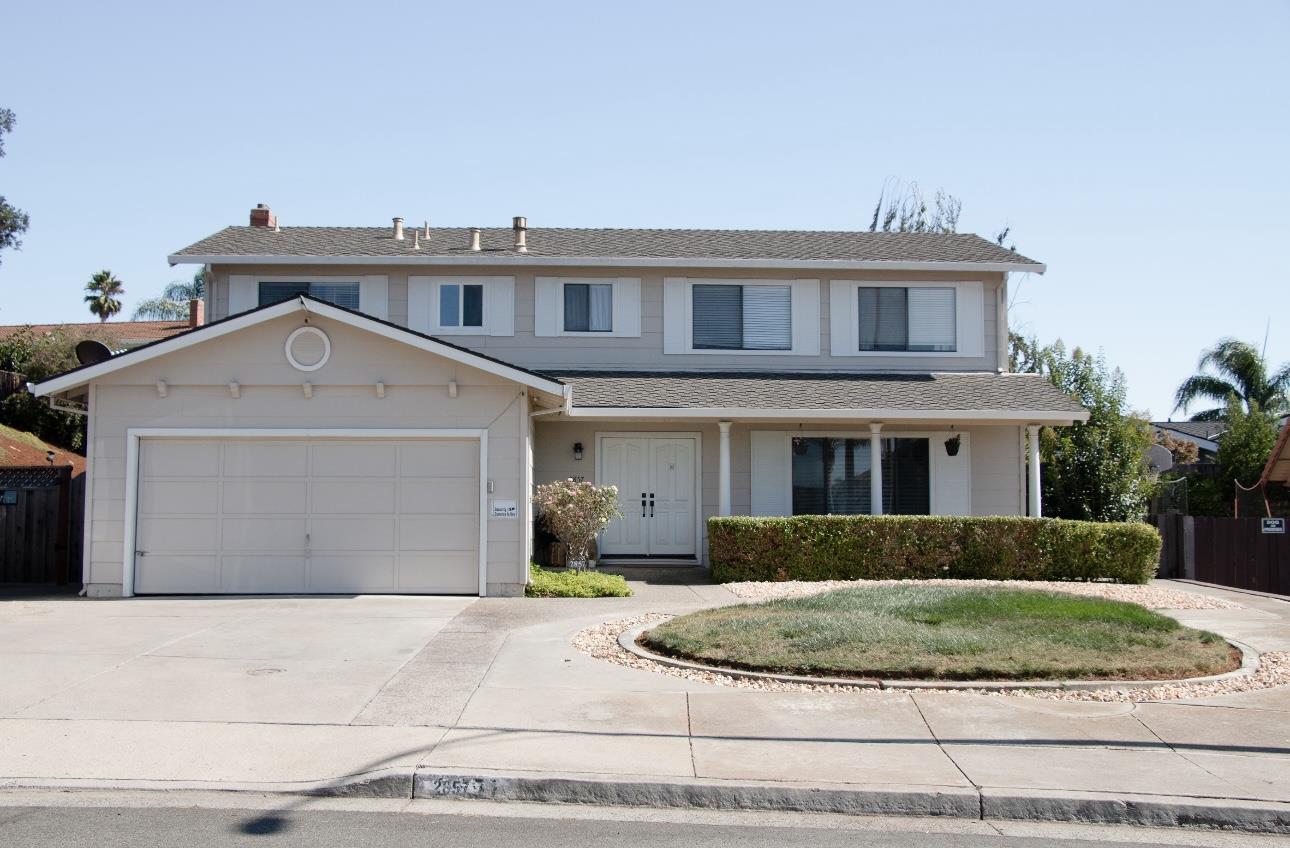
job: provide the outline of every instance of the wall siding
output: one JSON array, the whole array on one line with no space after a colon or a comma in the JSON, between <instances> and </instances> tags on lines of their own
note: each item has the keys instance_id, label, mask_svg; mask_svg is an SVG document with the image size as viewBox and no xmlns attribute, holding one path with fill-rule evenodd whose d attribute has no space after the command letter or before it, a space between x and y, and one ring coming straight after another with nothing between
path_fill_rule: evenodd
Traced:
<instances>
[{"instance_id":1,"label":"wall siding","mask_svg":"<svg viewBox=\"0 0 1290 848\"><path fill-rule=\"evenodd\" d=\"M222 266L213 268L216 279L213 321L228 315L227 285L222 285L230 273L263 276L353 275L384 274L389 278L389 320L406 327L408 320L407 279L412 274L515 277L515 332L513 336L452 335L451 341L526 367L554 369L598 367L613 368L715 370L835 370L839 368L860 371L995 371L998 361L998 295L1002 274L963 274L939 272L828 272L812 278L800 271L774 271L714 272L709 269L629 269L543 268L538 273L511 268L485 267L474 268L383 266ZM769 278L791 280L807 277L820 280L820 356L771 355L663 354L663 277L686 276L695 279ZM892 281L982 281L984 289L983 356L977 357L872 356L835 358L829 355L829 281L833 279ZM536 276L569 277L639 277L641 281L641 333L639 337L538 337L534 335L534 281Z\"/></svg>"}]
</instances>

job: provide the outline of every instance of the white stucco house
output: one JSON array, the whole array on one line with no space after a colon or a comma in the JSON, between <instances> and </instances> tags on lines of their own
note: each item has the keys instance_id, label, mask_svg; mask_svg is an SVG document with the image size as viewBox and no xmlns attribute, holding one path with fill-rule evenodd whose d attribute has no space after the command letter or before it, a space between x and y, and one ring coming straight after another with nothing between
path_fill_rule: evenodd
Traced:
<instances>
[{"instance_id":1,"label":"white stucco house","mask_svg":"<svg viewBox=\"0 0 1290 848\"><path fill-rule=\"evenodd\" d=\"M1039 514L1038 463L1027 464L1027 430L1085 420L1087 413L1039 376L1008 373L1006 302L1010 275L1044 272L1044 266L974 235L714 230L529 229L521 217L509 228L301 227L282 226L260 205L247 226L225 228L169 257L207 267L206 324L44 381L31 390L88 415L89 463L84 580L90 595L241 593L447 593L511 595L523 592L532 545L530 493L539 482L571 477L618 485L623 514L599 540L603 562L704 564L706 516L823 513Z\"/></svg>"}]
</instances>

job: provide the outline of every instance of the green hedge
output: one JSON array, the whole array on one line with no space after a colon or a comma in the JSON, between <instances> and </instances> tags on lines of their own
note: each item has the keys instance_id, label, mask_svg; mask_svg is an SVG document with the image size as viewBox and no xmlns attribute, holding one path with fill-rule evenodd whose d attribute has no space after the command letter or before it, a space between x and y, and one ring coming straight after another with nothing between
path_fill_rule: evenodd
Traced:
<instances>
[{"instance_id":1,"label":"green hedge","mask_svg":"<svg viewBox=\"0 0 1290 848\"><path fill-rule=\"evenodd\" d=\"M709 551L713 577L720 582L751 581L953 578L966 579L1073 580L1110 579L1126 583L1146 583L1156 574L1161 544L1157 530L1144 523L1107 523L1015 517L901 516L835 516L779 518L721 517L708 519Z\"/></svg>"}]
</instances>

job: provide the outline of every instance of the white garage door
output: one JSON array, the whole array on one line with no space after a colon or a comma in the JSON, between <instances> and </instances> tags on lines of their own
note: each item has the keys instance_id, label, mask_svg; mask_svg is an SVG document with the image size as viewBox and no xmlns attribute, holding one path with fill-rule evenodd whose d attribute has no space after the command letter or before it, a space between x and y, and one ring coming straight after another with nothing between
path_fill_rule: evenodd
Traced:
<instances>
[{"instance_id":1,"label":"white garage door","mask_svg":"<svg viewBox=\"0 0 1290 848\"><path fill-rule=\"evenodd\" d=\"M478 593L479 485L479 443L469 439L154 439L140 441L135 587L137 593Z\"/></svg>"}]
</instances>

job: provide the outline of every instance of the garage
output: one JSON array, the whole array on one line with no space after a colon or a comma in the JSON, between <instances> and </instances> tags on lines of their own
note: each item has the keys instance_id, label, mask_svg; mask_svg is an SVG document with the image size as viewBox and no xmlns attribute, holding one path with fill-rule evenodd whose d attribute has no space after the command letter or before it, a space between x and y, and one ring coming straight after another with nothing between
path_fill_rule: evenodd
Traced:
<instances>
[{"instance_id":1,"label":"garage","mask_svg":"<svg viewBox=\"0 0 1290 848\"><path fill-rule=\"evenodd\" d=\"M137 489L134 590L138 594L221 594L480 593L480 439L445 435L377 438L303 435L201 436L144 435L136 441Z\"/></svg>"}]
</instances>

